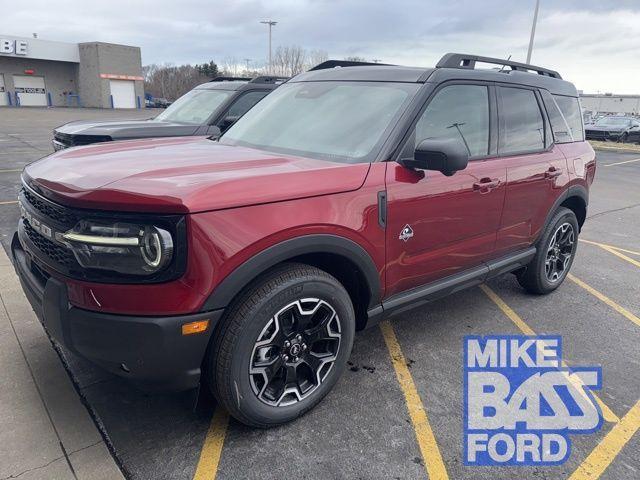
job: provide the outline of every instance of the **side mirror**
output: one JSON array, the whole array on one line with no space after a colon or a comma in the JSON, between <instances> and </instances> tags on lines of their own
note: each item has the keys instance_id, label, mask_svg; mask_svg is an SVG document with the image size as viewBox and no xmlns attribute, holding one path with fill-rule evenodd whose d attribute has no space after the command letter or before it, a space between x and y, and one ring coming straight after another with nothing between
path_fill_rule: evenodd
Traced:
<instances>
[{"instance_id":1,"label":"side mirror","mask_svg":"<svg viewBox=\"0 0 640 480\"><path fill-rule=\"evenodd\" d=\"M469 159L469 153L465 144L461 140L448 138L450 139L426 139L419 143L415 150L413 159L404 159L399 162L406 168L438 171L447 176L453 175L456 171L463 170L467 166Z\"/></svg>"},{"instance_id":2,"label":"side mirror","mask_svg":"<svg viewBox=\"0 0 640 480\"><path fill-rule=\"evenodd\" d=\"M226 130L237 121L240 117L238 116L225 116L221 121L219 125L221 131L223 132Z\"/></svg>"},{"instance_id":3,"label":"side mirror","mask_svg":"<svg viewBox=\"0 0 640 480\"><path fill-rule=\"evenodd\" d=\"M207 134L208 135L210 139L217 139L221 134L222 133L219 127L215 125L210 125L207 129L206 135Z\"/></svg>"}]
</instances>

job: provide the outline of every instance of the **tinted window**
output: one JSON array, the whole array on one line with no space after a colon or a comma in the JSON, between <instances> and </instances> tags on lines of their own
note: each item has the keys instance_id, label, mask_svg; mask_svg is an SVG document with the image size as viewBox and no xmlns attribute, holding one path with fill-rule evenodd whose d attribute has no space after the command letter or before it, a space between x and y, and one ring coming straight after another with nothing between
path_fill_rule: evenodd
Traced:
<instances>
[{"instance_id":1,"label":"tinted window","mask_svg":"<svg viewBox=\"0 0 640 480\"><path fill-rule=\"evenodd\" d=\"M522 152L541 150L545 149L545 133L542 115L534 91L516 88L499 87L500 101L499 116L500 120L499 149L499 154L512 154Z\"/></svg>"},{"instance_id":2,"label":"tinted window","mask_svg":"<svg viewBox=\"0 0 640 480\"><path fill-rule=\"evenodd\" d=\"M547 90L541 90L543 100L551 126L553 136L555 143L568 143L574 141L571 131L563 115L553 97Z\"/></svg>"},{"instance_id":3,"label":"tinted window","mask_svg":"<svg viewBox=\"0 0 640 480\"><path fill-rule=\"evenodd\" d=\"M414 83L356 82L323 81L319 82L290 82L279 87L251 109L221 137L220 143L247 146L279 153L285 153L348 163L367 162L374 160L389 131L395 124L397 118L421 85Z\"/></svg>"},{"instance_id":4,"label":"tinted window","mask_svg":"<svg viewBox=\"0 0 640 480\"><path fill-rule=\"evenodd\" d=\"M580 104L578 98L556 95L553 96L564 117L571 131L574 141L584 141L584 132L582 120L582 116Z\"/></svg>"},{"instance_id":5,"label":"tinted window","mask_svg":"<svg viewBox=\"0 0 640 480\"><path fill-rule=\"evenodd\" d=\"M487 87L476 85L451 85L440 90L430 102L417 123L415 133L415 141L410 147L408 154L412 155L416 145L425 139L444 138L456 138L464 143L472 157L487 155L489 142L489 104Z\"/></svg>"},{"instance_id":6,"label":"tinted window","mask_svg":"<svg viewBox=\"0 0 640 480\"><path fill-rule=\"evenodd\" d=\"M268 91L252 91L254 92L249 92L243 95L231 106L227 112L226 116L231 117L240 117L243 115L251 108L269 93Z\"/></svg>"}]
</instances>

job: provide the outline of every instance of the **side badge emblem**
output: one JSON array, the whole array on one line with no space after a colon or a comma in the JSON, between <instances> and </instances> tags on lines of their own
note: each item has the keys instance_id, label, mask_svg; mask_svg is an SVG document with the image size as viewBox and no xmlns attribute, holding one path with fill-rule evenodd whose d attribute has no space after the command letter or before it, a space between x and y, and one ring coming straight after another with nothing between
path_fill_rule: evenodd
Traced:
<instances>
[{"instance_id":1,"label":"side badge emblem","mask_svg":"<svg viewBox=\"0 0 640 480\"><path fill-rule=\"evenodd\" d=\"M408 223L402 230L398 238L406 242L407 241L411 238L413 237L414 233L410 225Z\"/></svg>"}]
</instances>

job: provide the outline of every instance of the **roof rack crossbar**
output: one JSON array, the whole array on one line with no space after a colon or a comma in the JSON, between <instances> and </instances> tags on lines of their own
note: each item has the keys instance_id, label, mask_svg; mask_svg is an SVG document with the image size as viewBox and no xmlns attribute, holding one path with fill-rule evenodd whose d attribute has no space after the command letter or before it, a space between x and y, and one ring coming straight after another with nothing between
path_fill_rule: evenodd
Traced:
<instances>
[{"instance_id":1,"label":"roof rack crossbar","mask_svg":"<svg viewBox=\"0 0 640 480\"><path fill-rule=\"evenodd\" d=\"M308 71L314 71L318 70L329 69L339 67L364 66L389 66L390 64L379 63L371 62L358 61L342 60L328 60L313 67Z\"/></svg>"},{"instance_id":2,"label":"roof rack crossbar","mask_svg":"<svg viewBox=\"0 0 640 480\"><path fill-rule=\"evenodd\" d=\"M524 63L517 62L509 60L465 54L455 53L446 53L437 64L435 68L448 68L471 69L475 69L476 62L492 64L511 68L512 70L526 72L534 72L541 75L559 79L562 78L558 72L553 70Z\"/></svg>"},{"instance_id":3,"label":"roof rack crossbar","mask_svg":"<svg viewBox=\"0 0 640 480\"><path fill-rule=\"evenodd\" d=\"M210 82L227 81L250 81L253 79L250 77L244 77L224 76L218 76L210 80Z\"/></svg>"}]
</instances>

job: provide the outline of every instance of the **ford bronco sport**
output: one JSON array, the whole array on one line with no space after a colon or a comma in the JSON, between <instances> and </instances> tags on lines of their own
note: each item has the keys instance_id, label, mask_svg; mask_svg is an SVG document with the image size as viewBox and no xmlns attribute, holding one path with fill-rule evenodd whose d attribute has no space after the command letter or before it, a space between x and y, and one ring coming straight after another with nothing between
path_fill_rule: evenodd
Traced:
<instances>
[{"instance_id":1,"label":"ford bronco sport","mask_svg":"<svg viewBox=\"0 0 640 480\"><path fill-rule=\"evenodd\" d=\"M336 383L349 357L356 330L375 324L382 318L511 271L526 290L540 295L551 292L563 282L574 258L596 166L593 148L585 141L576 89L552 70L514 62L459 54L446 54L434 68L374 66L317 67L288 81L253 108L216 141L202 137L152 139L94 145L61 151L25 167L19 200L23 212L11 248L24 290L52 338L71 351L112 372L148 388L191 389L204 381L232 415L246 424L265 427L293 420L318 403ZM479 68L480 64L499 65L499 69Z\"/></svg>"}]
</instances>

